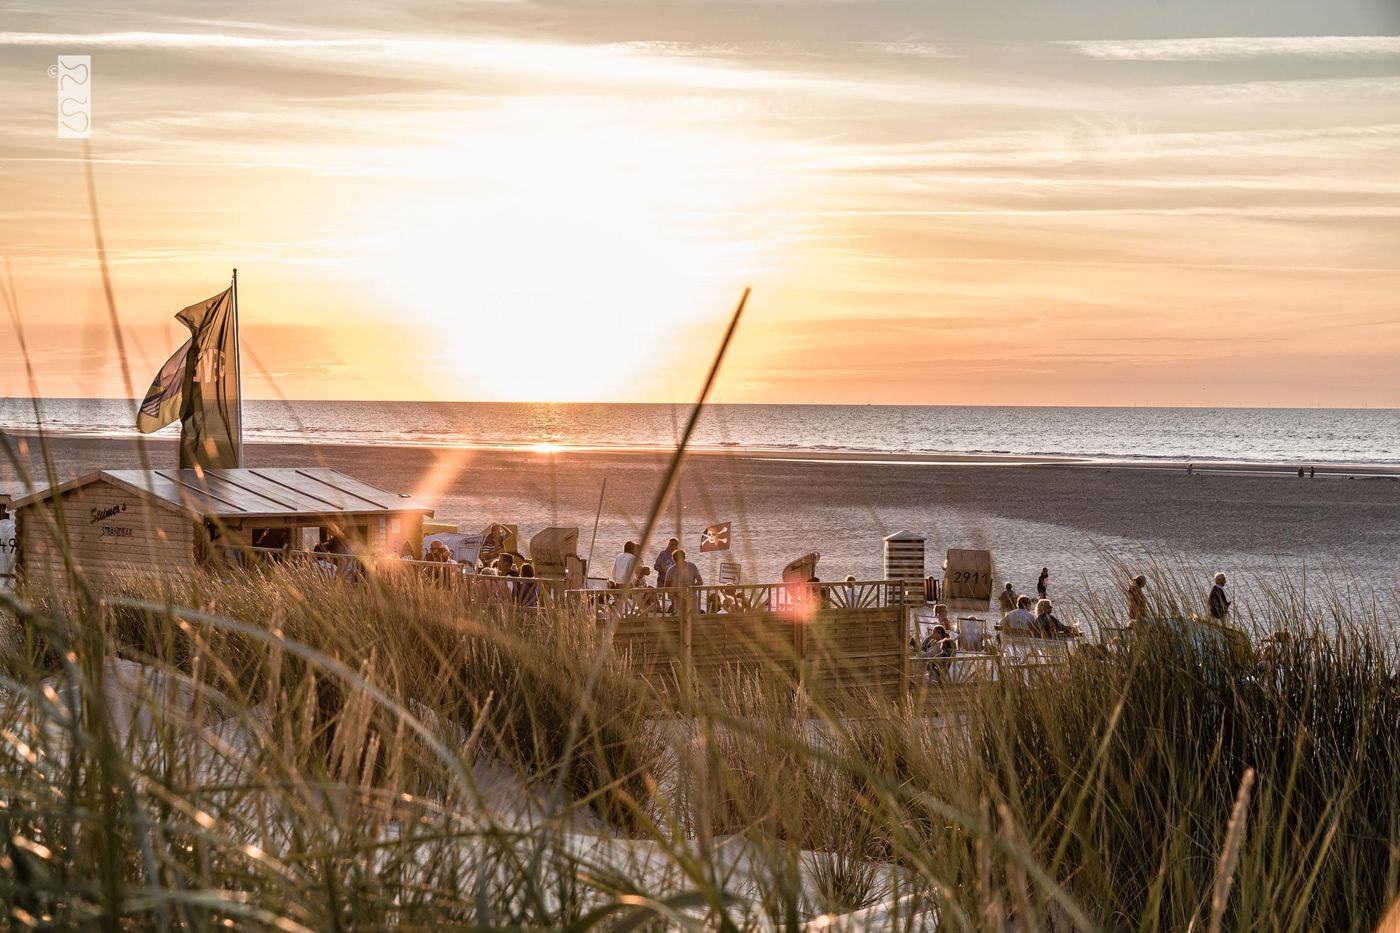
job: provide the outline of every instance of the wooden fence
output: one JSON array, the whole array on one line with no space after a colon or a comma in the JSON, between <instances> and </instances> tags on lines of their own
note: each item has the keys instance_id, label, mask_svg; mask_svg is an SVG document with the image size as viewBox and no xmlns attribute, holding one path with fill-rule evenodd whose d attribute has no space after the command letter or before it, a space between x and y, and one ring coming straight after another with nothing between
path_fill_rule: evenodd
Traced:
<instances>
[{"instance_id":1,"label":"wooden fence","mask_svg":"<svg viewBox=\"0 0 1400 933\"><path fill-rule=\"evenodd\" d=\"M907 690L909 671L905 605L901 584L890 581L848 583L735 585L637 591L620 607L621 591L570 591L569 597L590 603L600 624L615 623L613 650L622 663L660 693L673 697L691 693L700 698L744 684L791 694L799 692L816 701L833 707L894 702Z\"/></svg>"}]
</instances>

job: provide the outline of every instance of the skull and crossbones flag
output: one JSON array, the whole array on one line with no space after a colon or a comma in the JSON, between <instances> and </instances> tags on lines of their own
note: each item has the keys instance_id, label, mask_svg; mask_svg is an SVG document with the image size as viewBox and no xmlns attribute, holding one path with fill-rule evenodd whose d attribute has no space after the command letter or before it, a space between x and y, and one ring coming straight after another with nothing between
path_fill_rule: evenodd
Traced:
<instances>
[{"instance_id":1,"label":"skull and crossbones flag","mask_svg":"<svg viewBox=\"0 0 1400 933\"><path fill-rule=\"evenodd\" d=\"M724 522L707 527L702 533L699 550L705 552L726 551L730 549L731 543L731 522Z\"/></svg>"}]
</instances>

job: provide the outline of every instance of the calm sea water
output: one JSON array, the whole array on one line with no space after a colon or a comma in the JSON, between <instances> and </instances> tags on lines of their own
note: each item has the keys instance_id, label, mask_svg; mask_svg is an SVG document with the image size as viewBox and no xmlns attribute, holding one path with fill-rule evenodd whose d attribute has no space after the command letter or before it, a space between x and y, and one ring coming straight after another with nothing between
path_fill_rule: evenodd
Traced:
<instances>
[{"instance_id":1,"label":"calm sea water","mask_svg":"<svg viewBox=\"0 0 1400 933\"><path fill-rule=\"evenodd\" d=\"M1075 456L1147 459L1400 463L1400 410L960 407L892 406L717 405L705 412L694 441L697 447L898 453L947 453ZM686 406L638 404L433 403L316 401L281 402L250 401L245 402L245 433L250 440L386 444L512 446L551 444L572 447L665 447L675 443L687 415ZM119 400L45 399L38 423L52 433L100 435L131 434L131 403ZM37 422L28 399L0 399L0 429L32 430Z\"/></svg>"}]
</instances>

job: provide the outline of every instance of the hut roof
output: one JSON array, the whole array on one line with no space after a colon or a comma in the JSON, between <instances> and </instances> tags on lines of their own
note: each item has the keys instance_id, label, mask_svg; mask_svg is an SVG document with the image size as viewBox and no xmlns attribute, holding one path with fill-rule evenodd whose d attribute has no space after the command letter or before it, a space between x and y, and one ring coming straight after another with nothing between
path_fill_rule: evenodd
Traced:
<instances>
[{"instance_id":1,"label":"hut roof","mask_svg":"<svg viewBox=\"0 0 1400 933\"><path fill-rule=\"evenodd\" d=\"M387 491L328 468L247 468L239 469L197 470L193 469L103 470L17 499L11 507L21 507L101 480L152 500L158 506L202 517L217 516L228 518L283 517L292 515L381 514L392 512L420 512L430 516L434 510L403 496Z\"/></svg>"}]
</instances>

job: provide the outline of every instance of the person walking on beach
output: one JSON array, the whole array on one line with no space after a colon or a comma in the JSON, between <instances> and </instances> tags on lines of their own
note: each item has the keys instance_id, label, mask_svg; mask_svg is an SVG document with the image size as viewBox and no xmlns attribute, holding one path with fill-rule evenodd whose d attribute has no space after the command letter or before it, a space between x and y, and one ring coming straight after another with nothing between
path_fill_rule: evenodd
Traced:
<instances>
[{"instance_id":1,"label":"person walking on beach","mask_svg":"<svg viewBox=\"0 0 1400 933\"><path fill-rule=\"evenodd\" d=\"M1208 608L1210 618L1223 623L1226 620L1231 603L1225 592L1226 578L1225 573L1217 573L1214 578L1214 584L1208 596Z\"/></svg>"},{"instance_id":2,"label":"person walking on beach","mask_svg":"<svg viewBox=\"0 0 1400 933\"><path fill-rule=\"evenodd\" d=\"M1043 567L1040 573L1037 583L1037 591L1039 599L1043 600L1048 598L1048 582L1050 575L1048 567Z\"/></svg>"},{"instance_id":3,"label":"person walking on beach","mask_svg":"<svg viewBox=\"0 0 1400 933\"><path fill-rule=\"evenodd\" d=\"M1012 582L1007 581L1004 588L999 597L999 603L1001 611L1005 614L1015 609L1017 604L1017 595L1014 590Z\"/></svg>"},{"instance_id":4,"label":"person walking on beach","mask_svg":"<svg viewBox=\"0 0 1400 933\"><path fill-rule=\"evenodd\" d=\"M622 552L615 558L610 579L612 588L623 588L634 582L637 559L636 552L636 543L629 540L624 544Z\"/></svg>"},{"instance_id":5,"label":"person walking on beach","mask_svg":"<svg viewBox=\"0 0 1400 933\"><path fill-rule=\"evenodd\" d=\"M1145 593L1146 579L1144 575L1139 574L1133 578L1127 590L1127 601L1129 625L1134 624L1146 618L1148 611L1148 601Z\"/></svg>"},{"instance_id":6,"label":"person walking on beach","mask_svg":"<svg viewBox=\"0 0 1400 933\"><path fill-rule=\"evenodd\" d=\"M1315 478L1316 471L1315 466L1309 466L1309 479Z\"/></svg>"}]
</instances>

